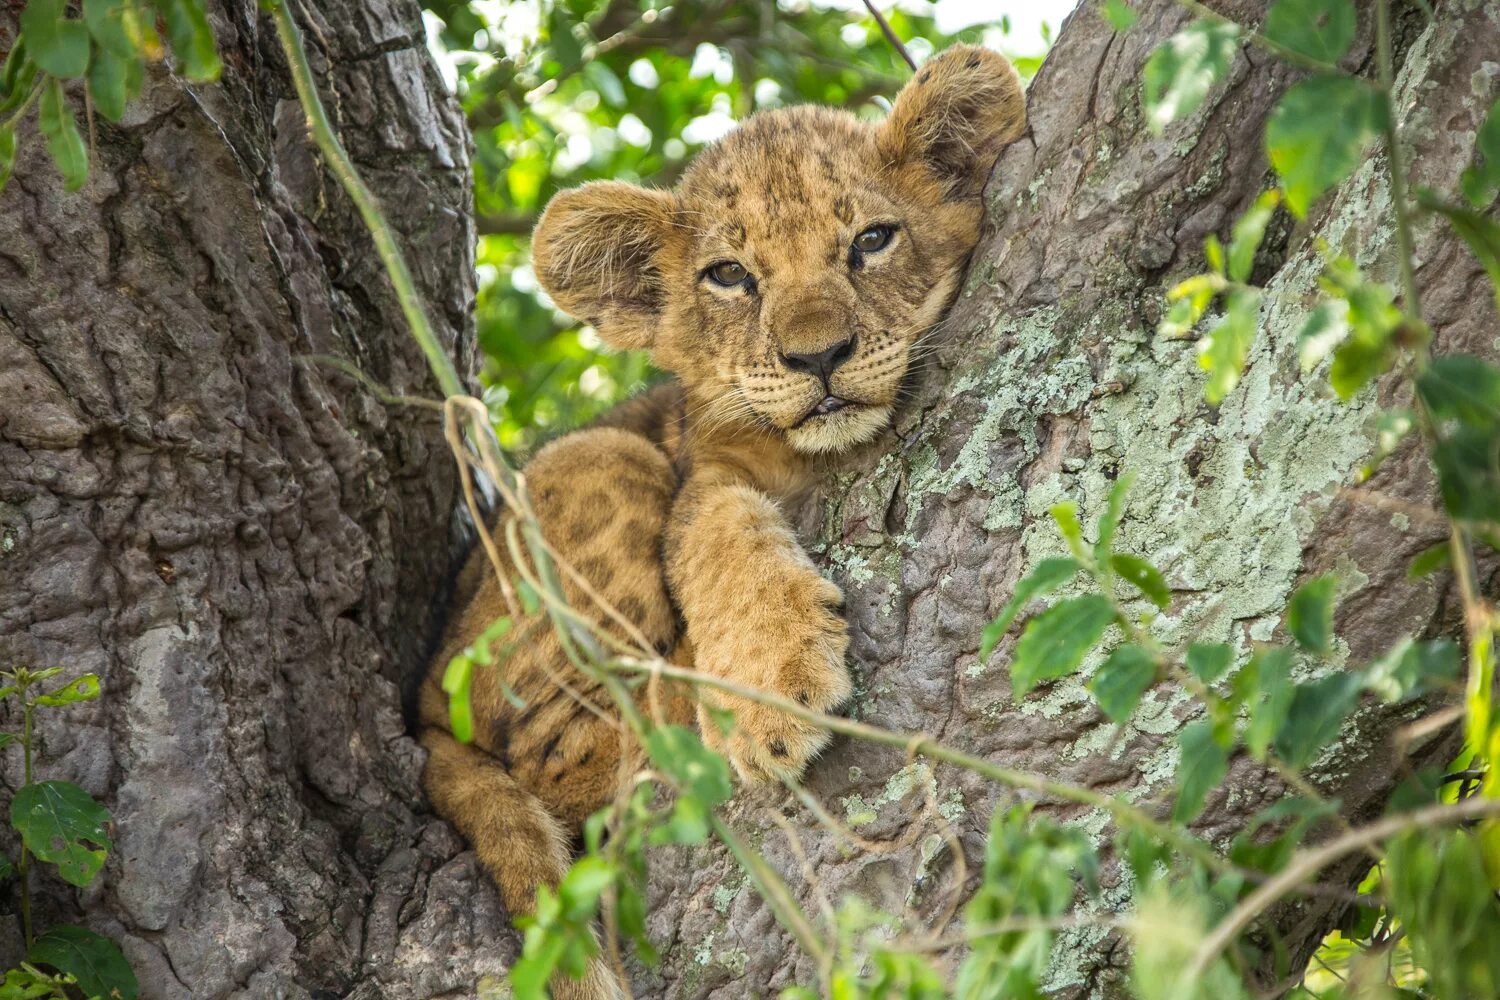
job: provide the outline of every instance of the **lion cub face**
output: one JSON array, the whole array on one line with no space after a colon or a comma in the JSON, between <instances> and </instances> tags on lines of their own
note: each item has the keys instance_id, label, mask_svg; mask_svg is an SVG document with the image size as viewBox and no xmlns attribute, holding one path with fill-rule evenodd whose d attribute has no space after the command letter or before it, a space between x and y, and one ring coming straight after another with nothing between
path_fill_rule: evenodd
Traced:
<instances>
[{"instance_id":1,"label":"lion cub face","mask_svg":"<svg viewBox=\"0 0 1500 1000\"><path fill-rule=\"evenodd\" d=\"M809 106L759 113L696 159L675 192L654 191L616 182L593 183L555 196L537 229L533 251L538 277L557 305L594 326L618 348L649 348L657 365L676 374L689 394L698 427L752 427L784 436L796 450L837 451L871 438L888 422L916 343L952 300L983 220L982 188L999 150L1024 127L1024 99L1016 75L1003 56L963 45L934 57L900 93L886 122L868 124L841 110Z\"/></svg>"}]
</instances>

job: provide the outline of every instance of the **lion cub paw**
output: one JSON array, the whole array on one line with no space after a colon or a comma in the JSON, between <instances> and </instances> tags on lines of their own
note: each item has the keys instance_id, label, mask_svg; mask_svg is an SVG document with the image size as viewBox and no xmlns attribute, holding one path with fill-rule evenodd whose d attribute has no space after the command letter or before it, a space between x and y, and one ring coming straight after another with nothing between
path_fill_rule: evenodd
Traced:
<instances>
[{"instance_id":1,"label":"lion cub paw","mask_svg":"<svg viewBox=\"0 0 1500 1000\"><path fill-rule=\"evenodd\" d=\"M839 613L843 596L838 587L810 570L787 583L787 601L736 621L724 623L722 632L702 644L694 637L695 654L702 670L771 692L820 712L835 708L850 696L851 684L844 660L848 644L847 626ZM727 737L704 706L698 707L699 722L705 743L726 754L745 781L765 781L797 777L831 739L827 731L766 705L732 695L704 692L705 701L734 713L733 727Z\"/></svg>"}]
</instances>

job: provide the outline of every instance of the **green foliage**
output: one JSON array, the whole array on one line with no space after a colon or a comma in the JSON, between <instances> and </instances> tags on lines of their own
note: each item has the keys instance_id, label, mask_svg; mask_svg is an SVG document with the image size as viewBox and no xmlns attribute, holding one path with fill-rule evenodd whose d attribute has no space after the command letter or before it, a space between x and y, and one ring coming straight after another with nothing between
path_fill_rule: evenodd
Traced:
<instances>
[{"instance_id":1,"label":"green foliage","mask_svg":"<svg viewBox=\"0 0 1500 1000\"><path fill-rule=\"evenodd\" d=\"M1500 98L1491 105L1478 133L1473 165L1466 169L1461 178L1462 191L1475 209L1486 209L1500 194Z\"/></svg>"},{"instance_id":2,"label":"green foliage","mask_svg":"<svg viewBox=\"0 0 1500 1000\"><path fill-rule=\"evenodd\" d=\"M1123 722L1133 714L1143 694L1156 678L1157 664L1153 655L1147 650L1135 644L1125 644L1113 650L1088 685L1100 707L1112 721Z\"/></svg>"},{"instance_id":3,"label":"green foliage","mask_svg":"<svg viewBox=\"0 0 1500 1000\"><path fill-rule=\"evenodd\" d=\"M1432 452L1445 507L1454 518L1484 523L1500 523L1500 370L1473 356L1454 355L1435 359L1417 379L1418 393L1437 425Z\"/></svg>"},{"instance_id":4,"label":"green foliage","mask_svg":"<svg viewBox=\"0 0 1500 1000\"><path fill-rule=\"evenodd\" d=\"M1334 601L1338 580L1333 575L1323 575L1304 584L1294 592L1288 606L1286 621L1287 629L1299 646L1309 652L1325 655L1329 650L1332 633L1332 618Z\"/></svg>"},{"instance_id":5,"label":"green foliage","mask_svg":"<svg viewBox=\"0 0 1500 1000\"><path fill-rule=\"evenodd\" d=\"M1138 12L1128 3L1123 0L1103 0L1098 9L1104 17L1116 31L1121 32L1129 30L1139 18Z\"/></svg>"},{"instance_id":6,"label":"green foliage","mask_svg":"<svg viewBox=\"0 0 1500 1000\"><path fill-rule=\"evenodd\" d=\"M452 658L446 666L442 682L442 689L449 697L449 725L455 739L465 744L473 739L473 717L471 690L475 670L481 667L492 667L498 670L509 652L509 646L502 646L498 653L494 647L512 628L512 619L502 616L481 632L471 645ZM499 682L503 691L512 702L520 708L525 707L501 677Z\"/></svg>"},{"instance_id":7,"label":"green foliage","mask_svg":"<svg viewBox=\"0 0 1500 1000\"><path fill-rule=\"evenodd\" d=\"M1266 149L1271 163L1280 177L1288 208L1299 218L1305 217L1314 201L1345 178L1363 161L1369 145L1385 126L1389 108L1383 93L1362 80L1334 74L1319 74L1292 87L1279 101L1266 125Z\"/></svg>"},{"instance_id":8,"label":"green foliage","mask_svg":"<svg viewBox=\"0 0 1500 1000\"><path fill-rule=\"evenodd\" d=\"M15 792L10 805L10 821L22 840L19 860L14 864L0 856L0 880L15 874L20 882L22 933L27 949L27 961L6 972L0 991L0 1000L48 997L70 1000L75 986L87 997L108 1000L135 1000L139 992L136 977L116 944L85 928L61 924L34 935L31 921L30 890L33 859L53 864L62 880L82 888L93 884L113 845L107 828L112 821L108 811L79 786L60 780L32 782L34 713L39 709L56 709L99 698L101 686L95 674L84 674L58 687L43 690L45 684L62 673L60 668L33 670L22 667L0 674L7 683L0 690L0 701L11 698L19 705L22 721L20 734L0 733L0 747L12 743L21 744L25 782ZM41 967L51 967L57 974L46 973Z\"/></svg>"},{"instance_id":9,"label":"green foliage","mask_svg":"<svg viewBox=\"0 0 1500 1000\"><path fill-rule=\"evenodd\" d=\"M1205 400L1216 406L1239 383L1259 319L1260 293L1254 289L1236 288L1228 294L1224 316L1198 343L1199 366L1209 373L1204 392Z\"/></svg>"},{"instance_id":10,"label":"green foliage","mask_svg":"<svg viewBox=\"0 0 1500 1000\"><path fill-rule=\"evenodd\" d=\"M1276 0L1267 15L1261 30L1267 39L1309 59L1331 66L1339 61L1352 44L1356 31L1356 14L1351 0Z\"/></svg>"},{"instance_id":11,"label":"green foliage","mask_svg":"<svg viewBox=\"0 0 1500 1000\"><path fill-rule=\"evenodd\" d=\"M1231 22L1212 19L1201 19L1193 22L1155 50L1145 65L1143 76L1143 102L1147 123L1159 134L1168 124L1192 114L1202 103L1211 89L1226 75L1240 40L1240 28Z\"/></svg>"},{"instance_id":12,"label":"green foliage","mask_svg":"<svg viewBox=\"0 0 1500 1000\"><path fill-rule=\"evenodd\" d=\"M31 963L66 970L86 996L115 1000L134 1000L139 994L138 982L132 970L117 946L106 938L84 928L71 925L56 925L39 935L28 951L28 959Z\"/></svg>"},{"instance_id":13,"label":"green foliage","mask_svg":"<svg viewBox=\"0 0 1500 1000\"><path fill-rule=\"evenodd\" d=\"M983 631L978 655L981 661L987 660L1016 617L1033 600L1050 594L1075 577L1083 567L1077 560L1067 557L1057 557L1042 560L1017 585L1011 599L1000 613Z\"/></svg>"},{"instance_id":14,"label":"green foliage","mask_svg":"<svg viewBox=\"0 0 1500 1000\"><path fill-rule=\"evenodd\" d=\"M983 881L963 911L966 923L975 933L955 983L955 995L966 998L1019 998L1040 996L1039 986L1047 968L1054 932L1042 921L1062 915L1070 908L1081 889L1091 894L1098 893L1098 857L1081 830L1059 826L1022 805L994 812L986 845ZM1039 921L1034 926L1011 930L999 930L1007 924L1027 920Z\"/></svg>"},{"instance_id":15,"label":"green foliage","mask_svg":"<svg viewBox=\"0 0 1500 1000\"><path fill-rule=\"evenodd\" d=\"M1415 955L1430 978L1426 995L1455 1000L1479 1000L1500 995L1500 924L1500 913L1478 840L1468 832L1451 830L1411 832L1392 843L1387 854L1390 909L1410 934Z\"/></svg>"},{"instance_id":16,"label":"green foliage","mask_svg":"<svg viewBox=\"0 0 1500 1000\"><path fill-rule=\"evenodd\" d=\"M110 814L86 792L74 784L62 781L48 781L23 786L12 799L10 812L11 822L21 835L25 844L37 858L57 865L59 873L66 881L79 886L87 886L101 869L112 844L105 827L111 822Z\"/></svg>"},{"instance_id":17,"label":"green foliage","mask_svg":"<svg viewBox=\"0 0 1500 1000\"><path fill-rule=\"evenodd\" d=\"M90 156L62 83L86 77L87 88L79 91L90 106L109 122L122 120L127 102L140 92L145 62L161 60L164 51L154 26L158 16L166 28L176 60L176 70L192 82L216 81L222 69L202 0L152 0L149 8L143 0L82 0L80 18L70 16L67 0L27 0L20 18L20 32L0 74L0 116L10 116L0 120L0 193L8 182L16 154L16 125L35 102L37 106L37 128L69 191L78 191L87 181Z\"/></svg>"},{"instance_id":18,"label":"green foliage","mask_svg":"<svg viewBox=\"0 0 1500 1000\"><path fill-rule=\"evenodd\" d=\"M1222 781L1228 769L1229 749L1222 741L1213 724L1205 720L1189 724L1179 733L1178 742L1181 749L1181 759L1177 775L1178 793L1172 815L1173 822L1188 823L1202 811L1208 792Z\"/></svg>"},{"instance_id":19,"label":"green foliage","mask_svg":"<svg viewBox=\"0 0 1500 1000\"><path fill-rule=\"evenodd\" d=\"M1116 616L1112 602L1102 594L1089 594L1062 601L1031 619L1016 646L1011 671L1012 692L1018 700L1038 684L1065 676L1077 669L1086 653L1097 643Z\"/></svg>"}]
</instances>

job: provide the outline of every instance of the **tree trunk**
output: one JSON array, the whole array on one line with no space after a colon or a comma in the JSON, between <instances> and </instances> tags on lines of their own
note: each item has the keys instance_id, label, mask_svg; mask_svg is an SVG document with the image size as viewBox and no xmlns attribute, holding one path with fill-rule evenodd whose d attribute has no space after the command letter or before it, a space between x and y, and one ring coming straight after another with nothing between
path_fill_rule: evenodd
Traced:
<instances>
[{"instance_id":1,"label":"tree trunk","mask_svg":"<svg viewBox=\"0 0 1500 1000\"><path fill-rule=\"evenodd\" d=\"M83 191L66 194L29 121L17 173L0 199L0 661L98 673L103 699L40 715L40 777L74 779L113 809L116 849L96 886L78 894L54 879L40 879L39 924L78 919L120 942L150 999L468 994L482 975L498 972L514 947L506 918L461 840L427 811L418 784L422 755L404 729L400 688L427 656L433 629L431 598L450 574L457 478L433 413L386 405L345 374L297 360L312 353L341 355L396 392L437 395L361 222L312 147L273 28L251 0L226 0L211 11L226 69L221 85L197 87L157 71L120 127L97 119L92 178ZM440 335L472 372L473 235L467 130L430 59L416 2L330 0L301 6L315 71L352 154L393 219ZM0 960L19 958L19 932L7 917ZM0 13L0 49L15 37L17 4ZM8 788L20 784L19 751L4 754ZM13 881L2 909L15 913Z\"/></svg>"},{"instance_id":2,"label":"tree trunk","mask_svg":"<svg viewBox=\"0 0 1500 1000\"><path fill-rule=\"evenodd\" d=\"M1001 765L1126 796L1156 809L1169 803L1177 756L1173 735L1196 711L1181 690L1165 684L1148 695L1132 722L1116 730L1073 678L1013 703L1007 668L1013 637L985 665L976 656L980 631L1039 558L1065 552L1046 510L1060 499L1078 500L1089 524L1120 473L1136 476L1117 545L1157 561L1174 590L1164 638L1250 643L1279 637L1287 596L1301 580L1328 570L1340 576L1339 651L1353 665L1385 651L1401 634L1457 633L1454 599L1441 577L1408 582L1409 557L1444 537L1443 527L1342 492L1372 449L1374 415L1398 394L1390 379L1342 405L1319 374L1301 376L1293 343L1322 269L1317 236L1394 282L1394 241L1384 159L1368 161L1304 228L1279 220L1257 261L1255 279L1269 288L1246 378L1216 411L1204 404L1194 345L1155 337L1164 289L1201 268L1204 236L1220 233L1273 181L1261 146L1265 119L1281 93L1303 75L1253 48L1236 57L1230 77L1196 115L1156 138L1142 124L1138 80L1149 51L1188 20L1179 6L1157 0L1128 33L1115 34L1090 4L1070 17L1029 92L1031 132L1002 155L988 188L989 226L924 387L877 452L850 463L806 514L807 532L848 597L857 716L880 726L928 734ZM767 855L809 911L851 893L929 924L975 887L991 812L1022 796L954 768L909 762L902 752L842 741L809 772L808 788L863 839L892 842L894 850L852 852L786 794L741 795L729 815ZM663 852L654 864L651 926L665 961L637 978L638 996L679 998L769 996L787 984L816 982L814 963L800 954L722 848ZM1421 184L1450 192L1471 154L1475 128L1498 90L1491 61L1500 47L1500 18L1492 4L1444 7L1433 25L1413 7L1399 18L1399 107ZM1419 282L1438 350L1496 357L1496 315L1480 266L1446 228L1419 230ZM1411 707L1361 714L1313 771L1316 782L1356 820L1376 815L1400 772L1391 738ZM1116 936L1091 929L1062 935L1048 987L1063 996L1121 995L1123 958ZM1239 758L1194 830L1223 846L1284 789L1278 779ZM1314 899L1278 910L1271 923L1298 968L1336 917L1337 901ZM1435 507L1431 474L1421 453L1408 448L1391 458L1365 489L1420 507ZM1038 808L1107 841L1114 829L1103 812L1041 799ZM1129 882L1107 872L1103 911L1118 912L1129 904ZM817 883L812 885L772 813L789 814ZM941 836L945 824L959 837L968 864L963 881ZM1258 23L1264 7L1245 0L1221 8L1242 23ZM1348 66L1371 68L1370 16ZM1443 739L1415 749L1416 763L1454 749ZM1348 881L1367 860L1355 859L1328 877ZM1491 593L1497 584L1493 562L1482 566ZM935 809L923 806L934 780Z\"/></svg>"}]
</instances>

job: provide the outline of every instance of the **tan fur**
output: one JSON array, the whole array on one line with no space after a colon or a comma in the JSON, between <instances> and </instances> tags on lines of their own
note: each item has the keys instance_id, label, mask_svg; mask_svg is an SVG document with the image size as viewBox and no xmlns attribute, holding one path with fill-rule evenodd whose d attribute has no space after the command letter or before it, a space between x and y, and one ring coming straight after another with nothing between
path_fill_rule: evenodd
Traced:
<instances>
[{"instance_id":1,"label":"tan fur","mask_svg":"<svg viewBox=\"0 0 1500 1000\"><path fill-rule=\"evenodd\" d=\"M787 524L784 508L811 488L820 454L844 450L879 434L897 404L914 345L951 302L981 227L983 185L997 154L1024 126L1024 101L1014 70L995 53L963 45L932 59L899 95L885 123L866 123L841 110L805 106L758 114L697 158L673 193L612 182L590 184L554 197L534 236L535 271L553 299L618 347L647 350L675 379L614 410L597 427L565 437L542 449L524 470L544 536L663 652L702 671L827 710L850 694L840 590L819 575ZM525 621L511 636L503 677L527 707L508 701L495 670L475 674L475 741L466 748L451 738L441 680L447 662L505 610L482 553L476 553L460 582L459 607L421 692L422 741L431 754L423 780L435 807L473 843L514 915L531 910L538 885L555 883L568 864L570 839L588 814L607 803L640 759L622 744L614 718L598 719L556 683L607 709L607 699L570 666L545 620ZM728 739L704 718L699 728L749 780L798 775L827 742L826 734L783 714L734 697L703 697L736 713ZM598 962L584 982L554 982L555 997L591 1000L610 996L618 986ZM894 227L887 247L852 254L851 242L875 224ZM712 265L741 264L752 280L727 289L706 277ZM797 360L837 349L842 360L826 379ZM671 692L665 712L676 721L691 719L695 708L683 692ZM826 395L849 403L815 415ZM569 588L574 605L590 610L584 594Z\"/></svg>"}]
</instances>

